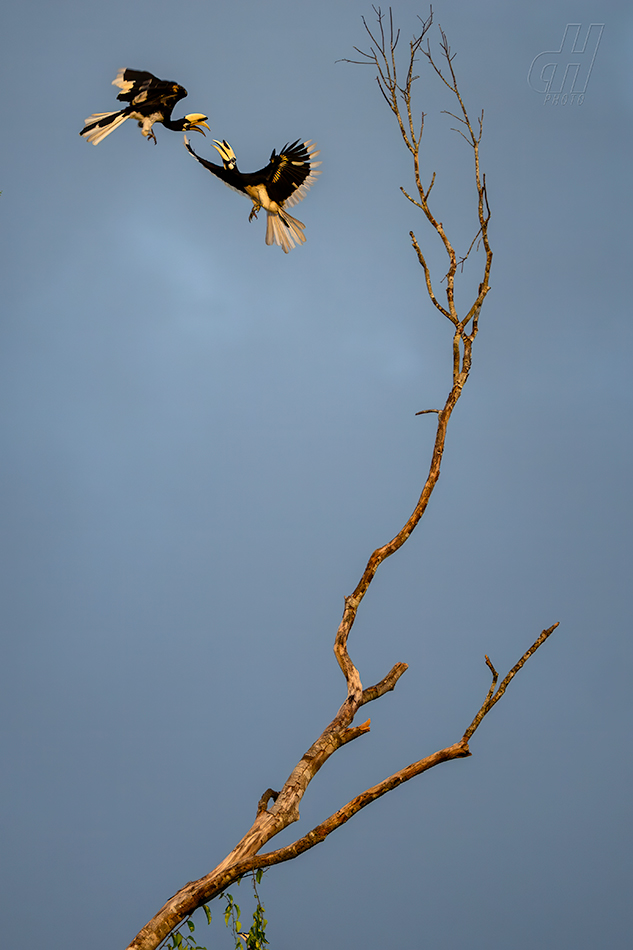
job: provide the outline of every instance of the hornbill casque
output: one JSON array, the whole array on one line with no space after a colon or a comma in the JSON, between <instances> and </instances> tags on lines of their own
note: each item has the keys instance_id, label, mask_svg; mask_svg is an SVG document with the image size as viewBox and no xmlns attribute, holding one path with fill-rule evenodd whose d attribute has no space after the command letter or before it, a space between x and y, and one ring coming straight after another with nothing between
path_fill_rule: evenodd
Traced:
<instances>
[{"instance_id":1,"label":"hornbill casque","mask_svg":"<svg viewBox=\"0 0 633 950\"><path fill-rule=\"evenodd\" d=\"M305 227L303 223L286 212L285 208L301 201L320 172L314 169L322 163L313 160L319 153L315 143L297 141L284 147L278 155L274 149L267 166L253 173L243 173L239 171L235 154L227 141L215 141L214 146L222 158L222 166L216 165L197 155L185 135L185 146L194 158L229 187L250 198L254 204L249 216L250 222L262 207L267 213L266 245L278 244L286 254L297 244L304 243L306 239L303 233Z\"/></svg>"},{"instance_id":2,"label":"hornbill casque","mask_svg":"<svg viewBox=\"0 0 633 950\"><path fill-rule=\"evenodd\" d=\"M192 113L179 120L171 121L172 111L177 102L187 96L187 89L173 82L160 80L149 72L129 69L120 69L112 83L122 89L116 99L131 104L121 110L107 113L96 113L85 119L85 127L79 134L96 145L130 117L137 120L143 136L156 142L156 137L152 129L155 122L161 123L168 129L179 132L194 130L205 134L199 126L209 129L204 114Z\"/></svg>"}]
</instances>

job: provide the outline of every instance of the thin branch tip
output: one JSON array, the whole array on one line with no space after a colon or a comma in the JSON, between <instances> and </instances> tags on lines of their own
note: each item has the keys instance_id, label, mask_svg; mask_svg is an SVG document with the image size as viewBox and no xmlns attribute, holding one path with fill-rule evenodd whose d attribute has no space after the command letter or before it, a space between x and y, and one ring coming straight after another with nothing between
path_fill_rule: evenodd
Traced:
<instances>
[{"instance_id":1,"label":"thin branch tip","mask_svg":"<svg viewBox=\"0 0 633 950\"><path fill-rule=\"evenodd\" d=\"M496 690L498 674L488 656L485 655L486 663L492 673L492 682L486 697L477 714L464 734L464 739L468 740L474 733L481 723L483 719L503 696L512 679L559 625L558 622L550 627L543 630L537 639L507 674Z\"/></svg>"}]
</instances>

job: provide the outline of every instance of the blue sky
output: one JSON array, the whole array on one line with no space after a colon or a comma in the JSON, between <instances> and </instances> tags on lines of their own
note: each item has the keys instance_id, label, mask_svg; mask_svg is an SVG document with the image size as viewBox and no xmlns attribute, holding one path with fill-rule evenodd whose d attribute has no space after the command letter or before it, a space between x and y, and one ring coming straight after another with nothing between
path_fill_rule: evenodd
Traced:
<instances>
[{"instance_id":1,"label":"blue sky","mask_svg":"<svg viewBox=\"0 0 633 950\"><path fill-rule=\"evenodd\" d=\"M2 884L4 944L61 950L77 940L96 950L124 946L171 893L216 865L249 827L264 788L278 788L345 697L332 646L341 611L372 550L395 535L417 500L433 440L433 417L414 413L443 401L450 381L450 333L429 306L408 233L412 228L438 268L435 237L398 190L413 187L409 158L369 70L337 62L365 44L361 16L372 17L370 3L206 2L35 2L8 3L3 17L0 232L2 236L0 383L3 673ZM318 776L303 802L301 819L279 841L302 834L368 785L461 736L489 687L484 653L505 673L546 625L561 626L515 681L473 739L472 758L440 767L382 799L309 854L267 873L262 886L272 950L408 945L425 950L586 950L627 947L630 939L630 624L631 440L629 257L633 12L624 2L503 3L438 0L433 9L450 40L470 115L486 109L482 155L492 212L493 269L468 388L451 423L442 477L422 526L397 556L385 564L361 609L349 647L366 685L401 660L410 664L397 689L372 708L372 732L339 752ZM181 112L206 112L213 138L230 140L243 170L253 170L289 140L314 138L321 148L322 175L295 213L306 225L307 244L286 255L264 244L264 220L248 223L249 205L185 155L181 137L158 126L156 148L129 122L94 148L77 135L86 115L115 108L114 75L123 66L149 70L190 90ZM436 171L435 209L462 251L474 233L468 149L440 110L451 107L422 60L416 106L427 113L424 176ZM526 80L534 57L559 46L567 23L605 25L582 105L547 102ZM407 1L393 5L405 41L428 8ZM231 947L219 913L201 943ZM464 273L463 301L473 291L474 267ZM198 153L211 158L210 139L194 136Z\"/></svg>"}]
</instances>

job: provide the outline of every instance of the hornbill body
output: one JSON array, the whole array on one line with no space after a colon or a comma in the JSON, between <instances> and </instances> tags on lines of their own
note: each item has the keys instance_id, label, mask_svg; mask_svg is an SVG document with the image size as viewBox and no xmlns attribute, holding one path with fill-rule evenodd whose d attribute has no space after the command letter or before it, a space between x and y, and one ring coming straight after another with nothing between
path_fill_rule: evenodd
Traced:
<instances>
[{"instance_id":1,"label":"hornbill body","mask_svg":"<svg viewBox=\"0 0 633 950\"><path fill-rule=\"evenodd\" d=\"M129 118L136 119L142 131L143 136L156 142L156 137L152 129L154 123L159 122L169 129L175 131L195 130L205 134L199 126L209 127L206 122L207 116L196 113L188 114L182 119L171 121L172 111L177 102L187 96L187 89L175 83L160 80L148 72L121 68L112 84L118 86L121 90L117 97L119 101L130 103L120 111L93 114L85 120L85 127L79 134L96 145Z\"/></svg>"},{"instance_id":2,"label":"hornbill body","mask_svg":"<svg viewBox=\"0 0 633 950\"><path fill-rule=\"evenodd\" d=\"M297 141L284 147L278 155L274 149L267 166L253 173L243 173L239 171L235 154L228 142L213 142L223 161L222 166L216 165L202 158L196 154L185 136L185 146L193 157L228 186L251 199L254 204L249 216L249 221L256 217L261 207L267 211L266 245L278 244L286 254L297 244L304 243L306 239L303 233L305 225L287 213L285 208L301 201L320 172L314 169L322 163L313 161L319 153L315 143Z\"/></svg>"}]
</instances>

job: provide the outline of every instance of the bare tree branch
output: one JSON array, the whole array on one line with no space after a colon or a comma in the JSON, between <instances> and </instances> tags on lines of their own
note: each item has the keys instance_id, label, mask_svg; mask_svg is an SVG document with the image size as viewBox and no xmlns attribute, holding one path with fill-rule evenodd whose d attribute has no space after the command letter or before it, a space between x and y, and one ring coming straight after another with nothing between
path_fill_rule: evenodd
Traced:
<instances>
[{"instance_id":1,"label":"bare tree branch","mask_svg":"<svg viewBox=\"0 0 633 950\"><path fill-rule=\"evenodd\" d=\"M538 638L506 676L495 694L494 690L498 679L498 675L487 655L485 659L493 675L491 687L485 700L473 721L464 734L464 740L468 740L474 733L485 716L503 695L511 680L527 661L554 631L560 624L556 623L543 631Z\"/></svg>"}]
</instances>

